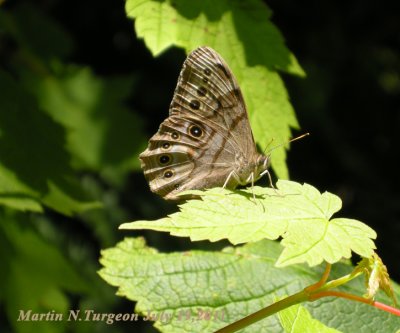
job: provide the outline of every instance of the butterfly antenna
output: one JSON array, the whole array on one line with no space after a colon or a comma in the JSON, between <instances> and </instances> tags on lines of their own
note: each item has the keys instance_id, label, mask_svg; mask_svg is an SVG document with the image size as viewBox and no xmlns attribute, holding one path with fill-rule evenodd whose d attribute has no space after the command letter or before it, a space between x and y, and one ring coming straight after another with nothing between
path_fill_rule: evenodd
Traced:
<instances>
[{"instance_id":1,"label":"butterfly antenna","mask_svg":"<svg viewBox=\"0 0 400 333\"><path fill-rule=\"evenodd\" d=\"M305 133L301 135L291 139L288 141L284 143L278 145L272 148L267 152L270 153L274 150L289 143L299 140L311 134L307 132L308 133ZM272 141L267 145L268 148L268 146ZM264 152L265 154L265 150L266 150L265 148Z\"/></svg>"},{"instance_id":2,"label":"butterfly antenna","mask_svg":"<svg viewBox=\"0 0 400 333\"><path fill-rule=\"evenodd\" d=\"M272 138L266 146L264 150L263 151L264 156L266 152L266 151L270 145L271 145L274 140L274 138Z\"/></svg>"},{"instance_id":3,"label":"butterfly antenna","mask_svg":"<svg viewBox=\"0 0 400 333\"><path fill-rule=\"evenodd\" d=\"M285 143L280 144L274 147L270 150L269 150L268 154L272 152L274 150L278 148L291 142L296 141L309 135L311 135L307 132L290 140ZM267 175L270 185L278 195L280 195L277 191L277 190L273 184L272 180L271 175L268 169L265 169L260 175L260 177ZM268 146L272 141L272 139L269 144L268 144L266 148L267 148ZM264 156L265 154L266 149L264 151Z\"/></svg>"}]
</instances>

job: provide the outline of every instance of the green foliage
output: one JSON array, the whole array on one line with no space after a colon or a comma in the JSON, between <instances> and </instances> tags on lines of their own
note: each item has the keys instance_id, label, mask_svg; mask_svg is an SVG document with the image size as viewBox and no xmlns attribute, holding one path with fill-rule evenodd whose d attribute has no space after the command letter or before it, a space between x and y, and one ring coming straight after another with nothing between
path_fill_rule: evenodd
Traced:
<instances>
[{"instance_id":1,"label":"green foliage","mask_svg":"<svg viewBox=\"0 0 400 333\"><path fill-rule=\"evenodd\" d=\"M113 290L104 285L96 275L96 266L87 255L87 249L75 247L65 239L67 235L50 235L57 231L57 223L45 217L19 213L11 210L0 210L0 259L2 263L2 273L0 277L0 284L5 287L0 289L0 300L13 332L25 333L38 331L43 332L91 332L100 328L102 323L55 321L18 321L21 309L26 312L30 310L34 313L61 313L67 316L70 310L87 309L95 309L100 312L111 311L115 298ZM66 246L72 252L78 253L78 259L65 251Z\"/></svg>"},{"instance_id":2,"label":"green foliage","mask_svg":"<svg viewBox=\"0 0 400 333\"><path fill-rule=\"evenodd\" d=\"M295 305L282 311L278 314L280 322L285 332L289 333L311 333L315 332L324 333L339 333L340 331L331 328L326 326L319 321L312 318L308 310L300 305Z\"/></svg>"},{"instance_id":3,"label":"green foliage","mask_svg":"<svg viewBox=\"0 0 400 333\"><path fill-rule=\"evenodd\" d=\"M93 75L90 69L62 63L59 57L68 54L70 40L63 30L32 7L25 5L16 8L13 13L1 13L1 26L18 45L18 57L10 65L15 73L14 77L4 71L0 71L0 88L2 95L0 102L0 192L0 204L22 210L42 211L42 204L67 215L99 207L99 203L95 202L86 195L78 182L77 171L96 171L106 180L114 184L121 184L128 171L139 167L137 155L144 146L140 119L122 105L132 88L133 77L118 77L105 80ZM45 40L55 40L48 48L42 46Z\"/></svg>"},{"instance_id":4,"label":"green foliage","mask_svg":"<svg viewBox=\"0 0 400 333\"><path fill-rule=\"evenodd\" d=\"M63 146L65 130L37 108L35 100L9 76L5 72L0 72L0 88L4 95L0 102L1 111L0 116L0 153L1 157L0 166L0 189L2 196L7 200L2 203L8 203L14 208L40 210L38 203L44 204L66 214L70 214L74 211L80 211L92 207L94 203L86 203L81 199L83 195L76 184L76 179L72 170L69 166L68 155Z\"/></svg>"},{"instance_id":5,"label":"green foliage","mask_svg":"<svg viewBox=\"0 0 400 333\"><path fill-rule=\"evenodd\" d=\"M80 273L63 255L56 245L45 242L34 230L22 227L30 220L26 216L0 213L0 228L1 246L0 257L2 264L1 284L8 287L2 289L0 299L6 306L6 314L12 318L11 322L19 332L30 332L38 330L42 332L51 332L54 323L43 321L21 325L17 321L20 310L30 310L34 312L45 313L52 310L56 312L65 313L70 310L70 304L66 293L80 294L88 294L91 288L83 278ZM59 323L65 328L66 322Z\"/></svg>"},{"instance_id":6,"label":"green foliage","mask_svg":"<svg viewBox=\"0 0 400 333\"><path fill-rule=\"evenodd\" d=\"M255 187L249 190L230 191L217 188L207 191L190 191L201 196L201 200L191 200L181 205L179 212L156 221L140 221L124 224L120 228L127 229L147 229L170 232L174 236L188 236L193 240L204 240L217 241L225 238L234 244L257 241L265 238L273 240L283 236L282 244L284 249L276 264L280 266L306 262L312 266L317 265L324 261L335 263L342 258L351 258L351 250L366 258L371 256L375 247L372 239L376 238L376 233L366 225L356 220L343 218L337 218L331 219L331 216L341 208L341 200L336 196L328 192L321 194L313 187L307 184L303 185L289 181L278 181L277 185L278 189ZM254 200L252 194L256 195Z\"/></svg>"},{"instance_id":7,"label":"green foliage","mask_svg":"<svg viewBox=\"0 0 400 333\"><path fill-rule=\"evenodd\" d=\"M139 168L139 161L137 156L144 147L144 140L141 130L142 126L141 121L137 115L130 112L121 102L127 98L133 87L133 77L110 78L106 81L100 78L95 77L88 68L80 68L76 66L64 66L57 63L54 67L56 77L49 77L44 80L39 80L35 77L30 76L31 81L26 84L37 98L41 108L46 111L59 123L68 130L66 138L66 144L72 159L72 165L79 170L90 170L99 172L101 176L112 182L120 183L123 175L130 170ZM143 142L141 146L136 143Z\"/></svg>"},{"instance_id":8,"label":"green foliage","mask_svg":"<svg viewBox=\"0 0 400 333\"><path fill-rule=\"evenodd\" d=\"M291 136L290 128L298 128L298 124L286 90L277 70L304 77L304 73L294 56L286 47L279 31L269 20L271 12L267 6L259 0L244 1L218 1L218 6L214 0L200 1L187 1L127 0L126 5L127 15L135 19L135 26L138 37L142 37L148 47L155 56L172 46L178 46L183 48L188 52L201 45L209 45L223 56L237 78L244 95L247 106L254 135L258 144L264 149L272 139L279 143L286 143ZM279 178L288 178L288 172L285 161L286 155L284 148L273 151L272 166Z\"/></svg>"},{"instance_id":9,"label":"green foliage","mask_svg":"<svg viewBox=\"0 0 400 333\"><path fill-rule=\"evenodd\" d=\"M96 274L97 256L96 246L115 243L116 224L112 224L114 218L120 222L125 213L117 204L116 194L124 183L129 173L139 167L137 156L145 145L141 118L124 105L136 83L133 75L104 78L94 74L91 68L69 63L68 59L74 46L68 33L47 15L40 12L32 5L22 4L0 12L0 92L0 257L2 265L0 300L2 321L7 318L7 324L1 323L2 331L29 332L102 332L107 326L101 322L54 322L45 320L28 322L17 321L20 310L42 313L56 312L66 315L70 310L91 309L101 312L112 312L116 302L113 292Z\"/></svg>"},{"instance_id":10,"label":"green foliage","mask_svg":"<svg viewBox=\"0 0 400 333\"><path fill-rule=\"evenodd\" d=\"M118 295L137 302L135 311L145 316L152 310L153 314L165 315L155 322L155 326L162 332L211 332L262 308L270 304L278 297L296 292L313 282L317 281L321 273L320 267L312 269L304 265L294 265L284 268L278 268L274 266L282 247L278 243L265 240L235 248L229 247L220 252L192 251L177 253L159 253L153 248L147 247L143 239L134 239L128 238L115 247L102 251L101 263L104 267L99 274L110 284L118 287ZM346 300L334 299L325 299L304 305L313 317L330 326L344 332L372 332L379 331L383 321L387 332L393 332L398 325L398 319L364 304L355 304ZM283 332L277 316L271 316L246 328L240 332ZM362 278L340 288L344 291L363 293L364 289ZM334 266L334 275L339 276L351 271L351 265L342 263ZM284 313L285 319L280 319L285 328L289 326L289 313ZM387 297L380 295L381 300L390 301ZM376 318L372 320L358 320L361 318Z\"/></svg>"}]
</instances>

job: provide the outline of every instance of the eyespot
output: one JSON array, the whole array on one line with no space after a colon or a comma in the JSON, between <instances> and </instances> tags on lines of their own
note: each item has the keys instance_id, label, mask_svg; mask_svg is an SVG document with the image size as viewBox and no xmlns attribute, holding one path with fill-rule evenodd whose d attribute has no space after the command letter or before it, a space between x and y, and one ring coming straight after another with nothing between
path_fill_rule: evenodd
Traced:
<instances>
[{"instance_id":1,"label":"eyespot","mask_svg":"<svg viewBox=\"0 0 400 333\"><path fill-rule=\"evenodd\" d=\"M171 135L172 139L177 140L180 138L180 135L176 132L175 131L171 133Z\"/></svg>"},{"instance_id":2,"label":"eyespot","mask_svg":"<svg viewBox=\"0 0 400 333\"><path fill-rule=\"evenodd\" d=\"M200 102L197 100L191 100L189 104L189 105L192 109L197 110L200 108Z\"/></svg>"},{"instance_id":3,"label":"eyespot","mask_svg":"<svg viewBox=\"0 0 400 333\"><path fill-rule=\"evenodd\" d=\"M179 184L175 184L174 186L175 190L177 190L181 187L180 186Z\"/></svg>"},{"instance_id":4,"label":"eyespot","mask_svg":"<svg viewBox=\"0 0 400 333\"><path fill-rule=\"evenodd\" d=\"M195 125L191 125L189 128L189 133L194 137L198 138L202 136L203 135L203 131L199 126Z\"/></svg>"},{"instance_id":5,"label":"eyespot","mask_svg":"<svg viewBox=\"0 0 400 333\"><path fill-rule=\"evenodd\" d=\"M211 70L209 68L205 68L203 71L205 75L206 74L208 77L211 73Z\"/></svg>"},{"instance_id":6,"label":"eyespot","mask_svg":"<svg viewBox=\"0 0 400 333\"><path fill-rule=\"evenodd\" d=\"M171 178L173 175L174 174L172 170L168 170L164 172L164 177L167 178Z\"/></svg>"},{"instance_id":7,"label":"eyespot","mask_svg":"<svg viewBox=\"0 0 400 333\"><path fill-rule=\"evenodd\" d=\"M166 150L170 149L171 145L169 142L163 142L161 146L162 148L162 149Z\"/></svg>"},{"instance_id":8,"label":"eyespot","mask_svg":"<svg viewBox=\"0 0 400 333\"><path fill-rule=\"evenodd\" d=\"M240 94L240 90L238 88L234 88L236 89L233 89L233 92L237 99L239 99L241 95Z\"/></svg>"},{"instance_id":9,"label":"eyespot","mask_svg":"<svg viewBox=\"0 0 400 333\"><path fill-rule=\"evenodd\" d=\"M220 63L216 63L215 66L224 73L225 76L229 79L231 76L224 65Z\"/></svg>"},{"instance_id":10,"label":"eyespot","mask_svg":"<svg viewBox=\"0 0 400 333\"><path fill-rule=\"evenodd\" d=\"M202 97L204 97L207 93L207 89L203 87L199 87L197 90L197 94Z\"/></svg>"},{"instance_id":11,"label":"eyespot","mask_svg":"<svg viewBox=\"0 0 400 333\"><path fill-rule=\"evenodd\" d=\"M170 155L162 155L159 157L159 161L161 165L162 164L164 165L170 162L171 160L171 159Z\"/></svg>"}]
</instances>

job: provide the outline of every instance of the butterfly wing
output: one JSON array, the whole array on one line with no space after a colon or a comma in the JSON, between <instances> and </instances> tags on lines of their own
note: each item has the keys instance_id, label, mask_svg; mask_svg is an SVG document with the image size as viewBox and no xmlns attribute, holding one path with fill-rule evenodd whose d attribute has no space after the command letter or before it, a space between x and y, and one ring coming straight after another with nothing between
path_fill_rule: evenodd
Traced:
<instances>
[{"instance_id":1,"label":"butterfly wing","mask_svg":"<svg viewBox=\"0 0 400 333\"><path fill-rule=\"evenodd\" d=\"M150 139L148 148L140 156L145 176L149 183L152 191L170 200L180 199L175 195L182 191L190 189L201 189L222 186L229 177L239 158L246 156L254 156L256 149L243 98L235 78L223 59L213 49L206 47L200 47L192 52L186 59L182 68L170 107L169 116L161 125L157 133ZM227 186L231 188L237 186L237 181L231 177Z\"/></svg>"},{"instance_id":2,"label":"butterfly wing","mask_svg":"<svg viewBox=\"0 0 400 333\"><path fill-rule=\"evenodd\" d=\"M245 103L240 89L235 77L226 63L218 53L209 47L199 47L188 56L183 66L169 111L170 115L177 115L182 117L189 116L194 116L199 118L216 129L226 134L235 146L236 153L245 153L255 151L255 144L246 109Z\"/></svg>"}]
</instances>

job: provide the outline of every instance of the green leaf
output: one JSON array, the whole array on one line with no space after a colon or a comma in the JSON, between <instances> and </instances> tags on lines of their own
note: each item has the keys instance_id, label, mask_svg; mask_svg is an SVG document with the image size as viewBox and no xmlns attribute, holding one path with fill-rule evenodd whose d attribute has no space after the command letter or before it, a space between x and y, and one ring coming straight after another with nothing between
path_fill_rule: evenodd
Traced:
<instances>
[{"instance_id":1,"label":"green leaf","mask_svg":"<svg viewBox=\"0 0 400 333\"><path fill-rule=\"evenodd\" d=\"M187 52L201 45L225 49L237 47L236 51L241 48L238 44L242 44L247 48L255 51L247 55L250 63L257 63L263 57L256 52L265 53L264 62L272 68L278 68L291 74L304 75L303 71L294 56L289 52L284 43L284 39L279 31L270 20L272 12L261 0L248 0L244 6L241 1L223 0L219 1L217 7L215 1L209 0L190 2L183 0L168 1L144 0L127 0L126 5L126 14L135 20L135 28L139 38L143 38L147 46L154 55L158 55L172 45L176 45L185 48Z\"/></svg>"},{"instance_id":2,"label":"green leaf","mask_svg":"<svg viewBox=\"0 0 400 333\"><path fill-rule=\"evenodd\" d=\"M0 279L1 285L6 286L0 293L5 312L16 332L31 332L35 331L46 332L64 331L68 322L57 322L58 330L54 326L54 322L46 320L27 322L18 321L20 310L26 311L30 310L34 313L67 313L71 308L68 297L70 293L84 295L89 293L91 286L83 278L80 271L69 262L55 245L47 242L36 233L30 226L29 215L6 214L0 209L0 259L2 263L2 273Z\"/></svg>"},{"instance_id":3,"label":"green leaf","mask_svg":"<svg viewBox=\"0 0 400 333\"><path fill-rule=\"evenodd\" d=\"M280 322L285 331L289 333L338 333L341 331L328 327L319 321L312 318L309 311L300 305L294 305L278 313Z\"/></svg>"},{"instance_id":4,"label":"green leaf","mask_svg":"<svg viewBox=\"0 0 400 333\"><path fill-rule=\"evenodd\" d=\"M88 209L100 206L96 203L88 200L78 184L74 172L69 165L69 156L64 147L65 130L38 108L35 99L29 94L12 78L4 72L0 71L0 90L2 94L0 101L0 157L0 194L2 198L1 203L14 208L37 211L41 209L39 205L44 204L60 212L68 215Z\"/></svg>"},{"instance_id":5,"label":"green leaf","mask_svg":"<svg viewBox=\"0 0 400 333\"><path fill-rule=\"evenodd\" d=\"M298 124L283 83L276 71L280 70L303 77L304 73L294 56L285 46L283 38L278 30L270 21L271 11L263 2L258 0L242 1L215 0L195 1L176 0L172 1L140 0L127 0L126 5L126 11L128 16L135 19L135 26L138 37L143 38L148 47L155 56L172 46L178 46L183 48L188 52L201 45L207 45L212 47L224 57L235 75L242 89L248 109L254 135L260 147L265 148L272 139L279 144L287 142L291 135L290 128L298 128ZM279 178L288 178L288 171L286 165L286 153L284 147L274 150L272 166Z\"/></svg>"},{"instance_id":6,"label":"green leaf","mask_svg":"<svg viewBox=\"0 0 400 333\"><path fill-rule=\"evenodd\" d=\"M155 249L147 247L143 239L126 239L115 247L102 251L101 263L104 267L99 272L102 278L112 285L118 287L118 295L137 302L135 311L143 315L160 315L154 325L162 332L212 332L242 318L271 304L278 297L295 293L317 281L322 273L322 267L311 269L304 265L295 265L284 268L278 268L273 265L282 249L278 243L269 241L262 241L235 248L229 247L221 252L191 251L179 253L158 253ZM305 305L312 316L324 324L345 332L370 332L379 331L384 321L385 331L391 332L398 327L398 319L389 314L367 305L339 299L326 298ZM242 332L283 332L277 316L271 316L246 328ZM348 292L363 294L365 289L361 278L339 289ZM339 263L333 267L332 276L342 276L352 271L351 265ZM382 294L379 299L386 303L389 299ZM360 320L360 318L374 318L374 320ZM340 315L332 316L333 312Z\"/></svg>"},{"instance_id":7,"label":"green leaf","mask_svg":"<svg viewBox=\"0 0 400 333\"><path fill-rule=\"evenodd\" d=\"M98 172L104 178L115 185L123 184L124 179L132 169L139 169L140 164L137 156L145 147L145 141L141 119L124 105L133 88L135 80L133 76L110 77L106 80L93 74L89 68L62 64L62 57L66 56L71 48L69 35L65 33L58 24L28 5L22 5L0 15L0 26L12 42L16 44L19 53L14 62L9 64L10 71L19 79L11 89L19 89L20 99L29 99L21 95L30 93L29 100L22 108L30 107L48 114L60 126L60 136L63 140L61 150L67 153L66 167L81 170Z\"/></svg>"},{"instance_id":8,"label":"green leaf","mask_svg":"<svg viewBox=\"0 0 400 333\"><path fill-rule=\"evenodd\" d=\"M4 194L0 196L0 205L9 207L17 210L39 212L39 213L43 212L42 206L35 200L28 197L15 195Z\"/></svg>"},{"instance_id":9,"label":"green leaf","mask_svg":"<svg viewBox=\"0 0 400 333\"><path fill-rule=\"evenodd\" d=\"M206 191L195 191L185 192L199 195L202 200L191 200L179 206L180 211L169 216L155 221L139 221L122 224L120 229L147 229L170 232L174 236L190 237L192 241L199 240L217 241L225 238L234 244L261 240L265 238L273 240L283 236L282 244L284 249L276 265L281 266L306 262L312 266L320 264L324 260L330 263L335 263L343 257L350 258L353 251L364 257L371 257L375 246L372 240L376 238L376 233L366 225L356 220L342 218L330 219L332 215L341 208L341 202L338 197L328 192L322 194L315 188L307 184L302 185L294 182L279 180L277 184L278 189L255 187L249 190L230 191L217 188ZM257 199L252 197L253 192Z\"/></svg>"},{"instance_id":10,"label":"green leaf","mask_svg":"<svg viewBox=\"0 0 400 333\"><path fill-rule=\"evenodd\" d=\"M140 165L137 156L144 148L145 140L142 129L142 120L135 114L122 105L132 91L134 81L133 77L125 77L109 78L107 81L94 75L88 68L81 68L77 66L65 66L58 64L53 67L53 72L44 78L30 75L25 77L25 86L37 97L40 107L64 127L67 133L67 149L71 153L73 166L78 169L97 171L105 178L111 181L120 183L125 175L133 169L139 169Z\"/></svg>"}]
</instances>

